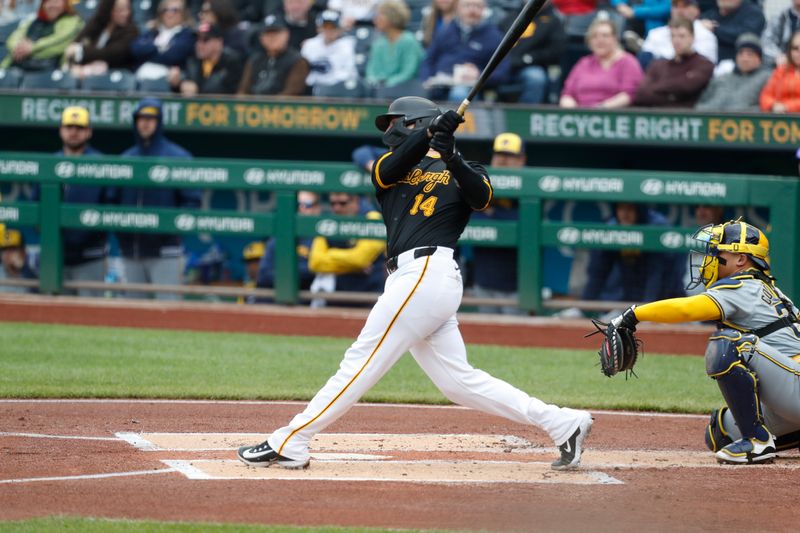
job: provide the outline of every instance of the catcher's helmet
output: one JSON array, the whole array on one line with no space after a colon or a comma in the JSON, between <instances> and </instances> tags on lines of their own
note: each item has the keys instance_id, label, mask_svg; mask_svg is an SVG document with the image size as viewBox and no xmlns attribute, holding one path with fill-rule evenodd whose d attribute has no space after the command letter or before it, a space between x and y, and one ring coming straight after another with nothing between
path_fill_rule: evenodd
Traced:
<instances>
[{"instance_id":1,"label":"catcher's helmet","mask_svg":"<svg viewBox=\"0 0 800 533\"><path fill-rule=\"evenodd\" d=\"M392 149L398 146L410 135L412 130L407 127L412 124L417 128L427 127L433 118L441 114L442 110L433 102L425 98L414 96L406 96L394 100L390 105L386 113L375 118L375 126L384 133L383 142ZM392 124L392 119L401 117L403 118Z\"/></svg>"},{"instance_id":2,"label":"catcher's helmet","mask_svg":"<svg viewBox=\"0 0 800 533\"><path fill-rule=\"evenodd\" d=\"M718 280L718 269L720 262L725 260L719 257L719 251L745 254L749 256L755 266L768 275L770 270L769 243L764 233L756 227L738 219L717 225L709 224L698 229L692 237L704 247L699 251L691 250L690 255L690 270L692 278L687 288L691 289L702 283L707 287Z\"/></svg>"}]
</instances>

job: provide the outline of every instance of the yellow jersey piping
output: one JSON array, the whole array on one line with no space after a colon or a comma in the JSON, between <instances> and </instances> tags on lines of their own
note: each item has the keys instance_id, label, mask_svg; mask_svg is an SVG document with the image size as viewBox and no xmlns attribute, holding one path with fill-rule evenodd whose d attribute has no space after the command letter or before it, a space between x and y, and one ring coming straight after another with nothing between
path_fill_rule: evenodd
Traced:
<instances>
[{"instance_id":1,"label":"yellow jersey piping","mask_svg":"<svg viewBox=\"0 0 800 533\"><path fill-rule=\"evenodd\" d=\"M390 151L380 157L374 165L374 169L375 179L378 185L383 189L387 189L394 185L385 185L382 181L380 177L380 173L379 168L381 162L387 157L393 153Z\"/></svg>"},{"instance_id":2,"label":"yellow jersey piping","mask_svg":"<svg viewBox=\"0 0 800 533\"><path fill-rule=\"evenodd\" d=\"M363 372L381 346L399 316L421 283L427 271L428 266L430 259L428 255L423 270L418 280L409 294L392 319L375 347L365 362L359 370L353 377L319 414L289 434L276 452L281 455L283 449L290 439L297 433L311 424L323 415L347 390Z\"/></svg>"}]
</instances>

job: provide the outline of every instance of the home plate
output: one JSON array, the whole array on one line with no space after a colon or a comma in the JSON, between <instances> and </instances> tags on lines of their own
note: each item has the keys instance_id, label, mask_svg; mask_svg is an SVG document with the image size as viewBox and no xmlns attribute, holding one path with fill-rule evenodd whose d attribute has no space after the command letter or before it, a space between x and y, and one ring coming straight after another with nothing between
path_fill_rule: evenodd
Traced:
<instances>
[{"instance_id":1,"label":"home plate","mask_svg":"<svg viewBox=\"0 0 800 533\"><path fill-rule=\"evenodd\" d=\"M265 468L249 467L236 460L164 460L163 462L191 479L222 480L282 480L403 482L445 484L495 484L502 483L529 484L552 483L588 485L599 484L622 484L622 482L604 473L580 469L572 471L553 471L548 463L495 461L313 461L310 468L303 470L292 470L275 467Z\"/></svg>"},{"instance_id":2,"label":"home plate","mask_svg":"<svg viewBox=\"0 0 800 533\"><path fill-rule=\"evenodd\" d=\"M310 448L315 451L358 451L365 452L410 451L496 453L529 450L541 448L522 438L511 435L446 434L346 434L324 433L316 436L311 440ZM240 446L257 444L264 440L265 434L236 433L116 433L118 437L144 451L216 451L236 449Z\"/></svg>"}]
</instances>

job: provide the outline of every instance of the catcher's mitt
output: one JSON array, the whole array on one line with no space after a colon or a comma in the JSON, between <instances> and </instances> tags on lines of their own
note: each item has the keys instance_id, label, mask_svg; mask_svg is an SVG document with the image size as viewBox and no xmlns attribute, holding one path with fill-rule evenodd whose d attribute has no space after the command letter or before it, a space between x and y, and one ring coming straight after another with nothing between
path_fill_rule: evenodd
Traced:
<instances>
[{"instance_id":1,"label":"catcher's mitt","mask_svg":"<svg viewBox=\"0 0 800 533\"><path fill-rule=\"evenodd\" d=\"M615 325L614 320L610 323L604 323L597 320L592 321L597 330L587 335L587 337L599 332L605 336L599 351L601 369L604 375L611 377L622 371L626 371L626 378L629 373L636 376L633 368L643 347L642 341L636 337L634 329L620 325Z\"/></svg>"}]
</instances>

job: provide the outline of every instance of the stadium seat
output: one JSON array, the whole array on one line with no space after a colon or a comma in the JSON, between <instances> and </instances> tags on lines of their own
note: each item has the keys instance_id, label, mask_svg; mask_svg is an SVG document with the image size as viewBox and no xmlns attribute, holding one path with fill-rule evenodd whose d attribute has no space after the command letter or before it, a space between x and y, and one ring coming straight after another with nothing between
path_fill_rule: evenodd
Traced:
<instances>
[{"instance_id":1,"label":"stadium seat","mask_svg":"<svg viewBox=\"0 0 800 533\"><path fill-rule=\"evenodd\" d=\"M78 89L78 81L70 74L57 69L52 71L32 72L26 72L23 77L20 88L25 89L43 89L63 91L68 91Z\"/></svg>"},{"instance_id":2,"label":"stadium seat","mask_svg":"<svg viewBox=\"0 0 800 533\"><path fill-rule=\"evenodd\" d=\"M15 89L19 88L23 74L21 70L13 67L9 69L0 69L0 88L5 89Z\"/></svg>"},{"instance_id":3,"label":"stadium seat","mask_svg":"<svg viewBox=\"0 0 800 533\"><path fill-rule=\"evenodd\" d=\"M422 85L422 81L414 79L391 87L380 87L375 89L374 98L378 99L391 100L405 96L416 96L427 97L427 91Z\"/></svg>"},{"instance_id":4,"label":"stadium seat","mask_svg":"<svg viewBox=\"0 0 800 533\"><path fill-rule=\"evenodd\" d=\"M130 93L135 91L137 85L135 77L131 72L124 70L112 70L101 75L86 77L81 84L81 90L88 92L105 92Z\"/></svg>"},{"instance_id":5,"label":"stadium seat","mask_svg":"<svg viewBox=\"0 0 800 533\"><path fill-rule=\"evenodd\" d=\"M156 8L159 0L131 0L131 7L133 14L133 20L141 32L144 31L147 22L156 17Z\"/></svg>"},{"instance_id":6,"label":"stadium seat","mask_svg":"<svg viewBox=\"0 0 800 533\"><path fill-rule=\"evenodd\" d=\"M142 93L170 93L172 90L167 79L165 78L159 78L155 79L146 79L138 80L137 88L137 92Z\"/></svg>"},{"instance_id":7,"label":"stadium seat","mask_svg":"<svg viewBox=\"0 0 800 533\"><path fill-rule=\"evenodd\" d=\"M99 0L73 0L72 5L76 12L84 21L88 21L94 14L99 3Z\"/></svg>"},{"instance_id":8,"label":"stadium seat","mask_svg":"<svg viewBox=\"0 0 800 533\"><path fill-rule=\"evenodd\" d=\"M362 80L349 80L345 82L341 82L333 85L327 86L318 85L313 87L312 95L316 97L352 98L361 98L368 97L370 91Z\"/></svg>"}]
</instances>

